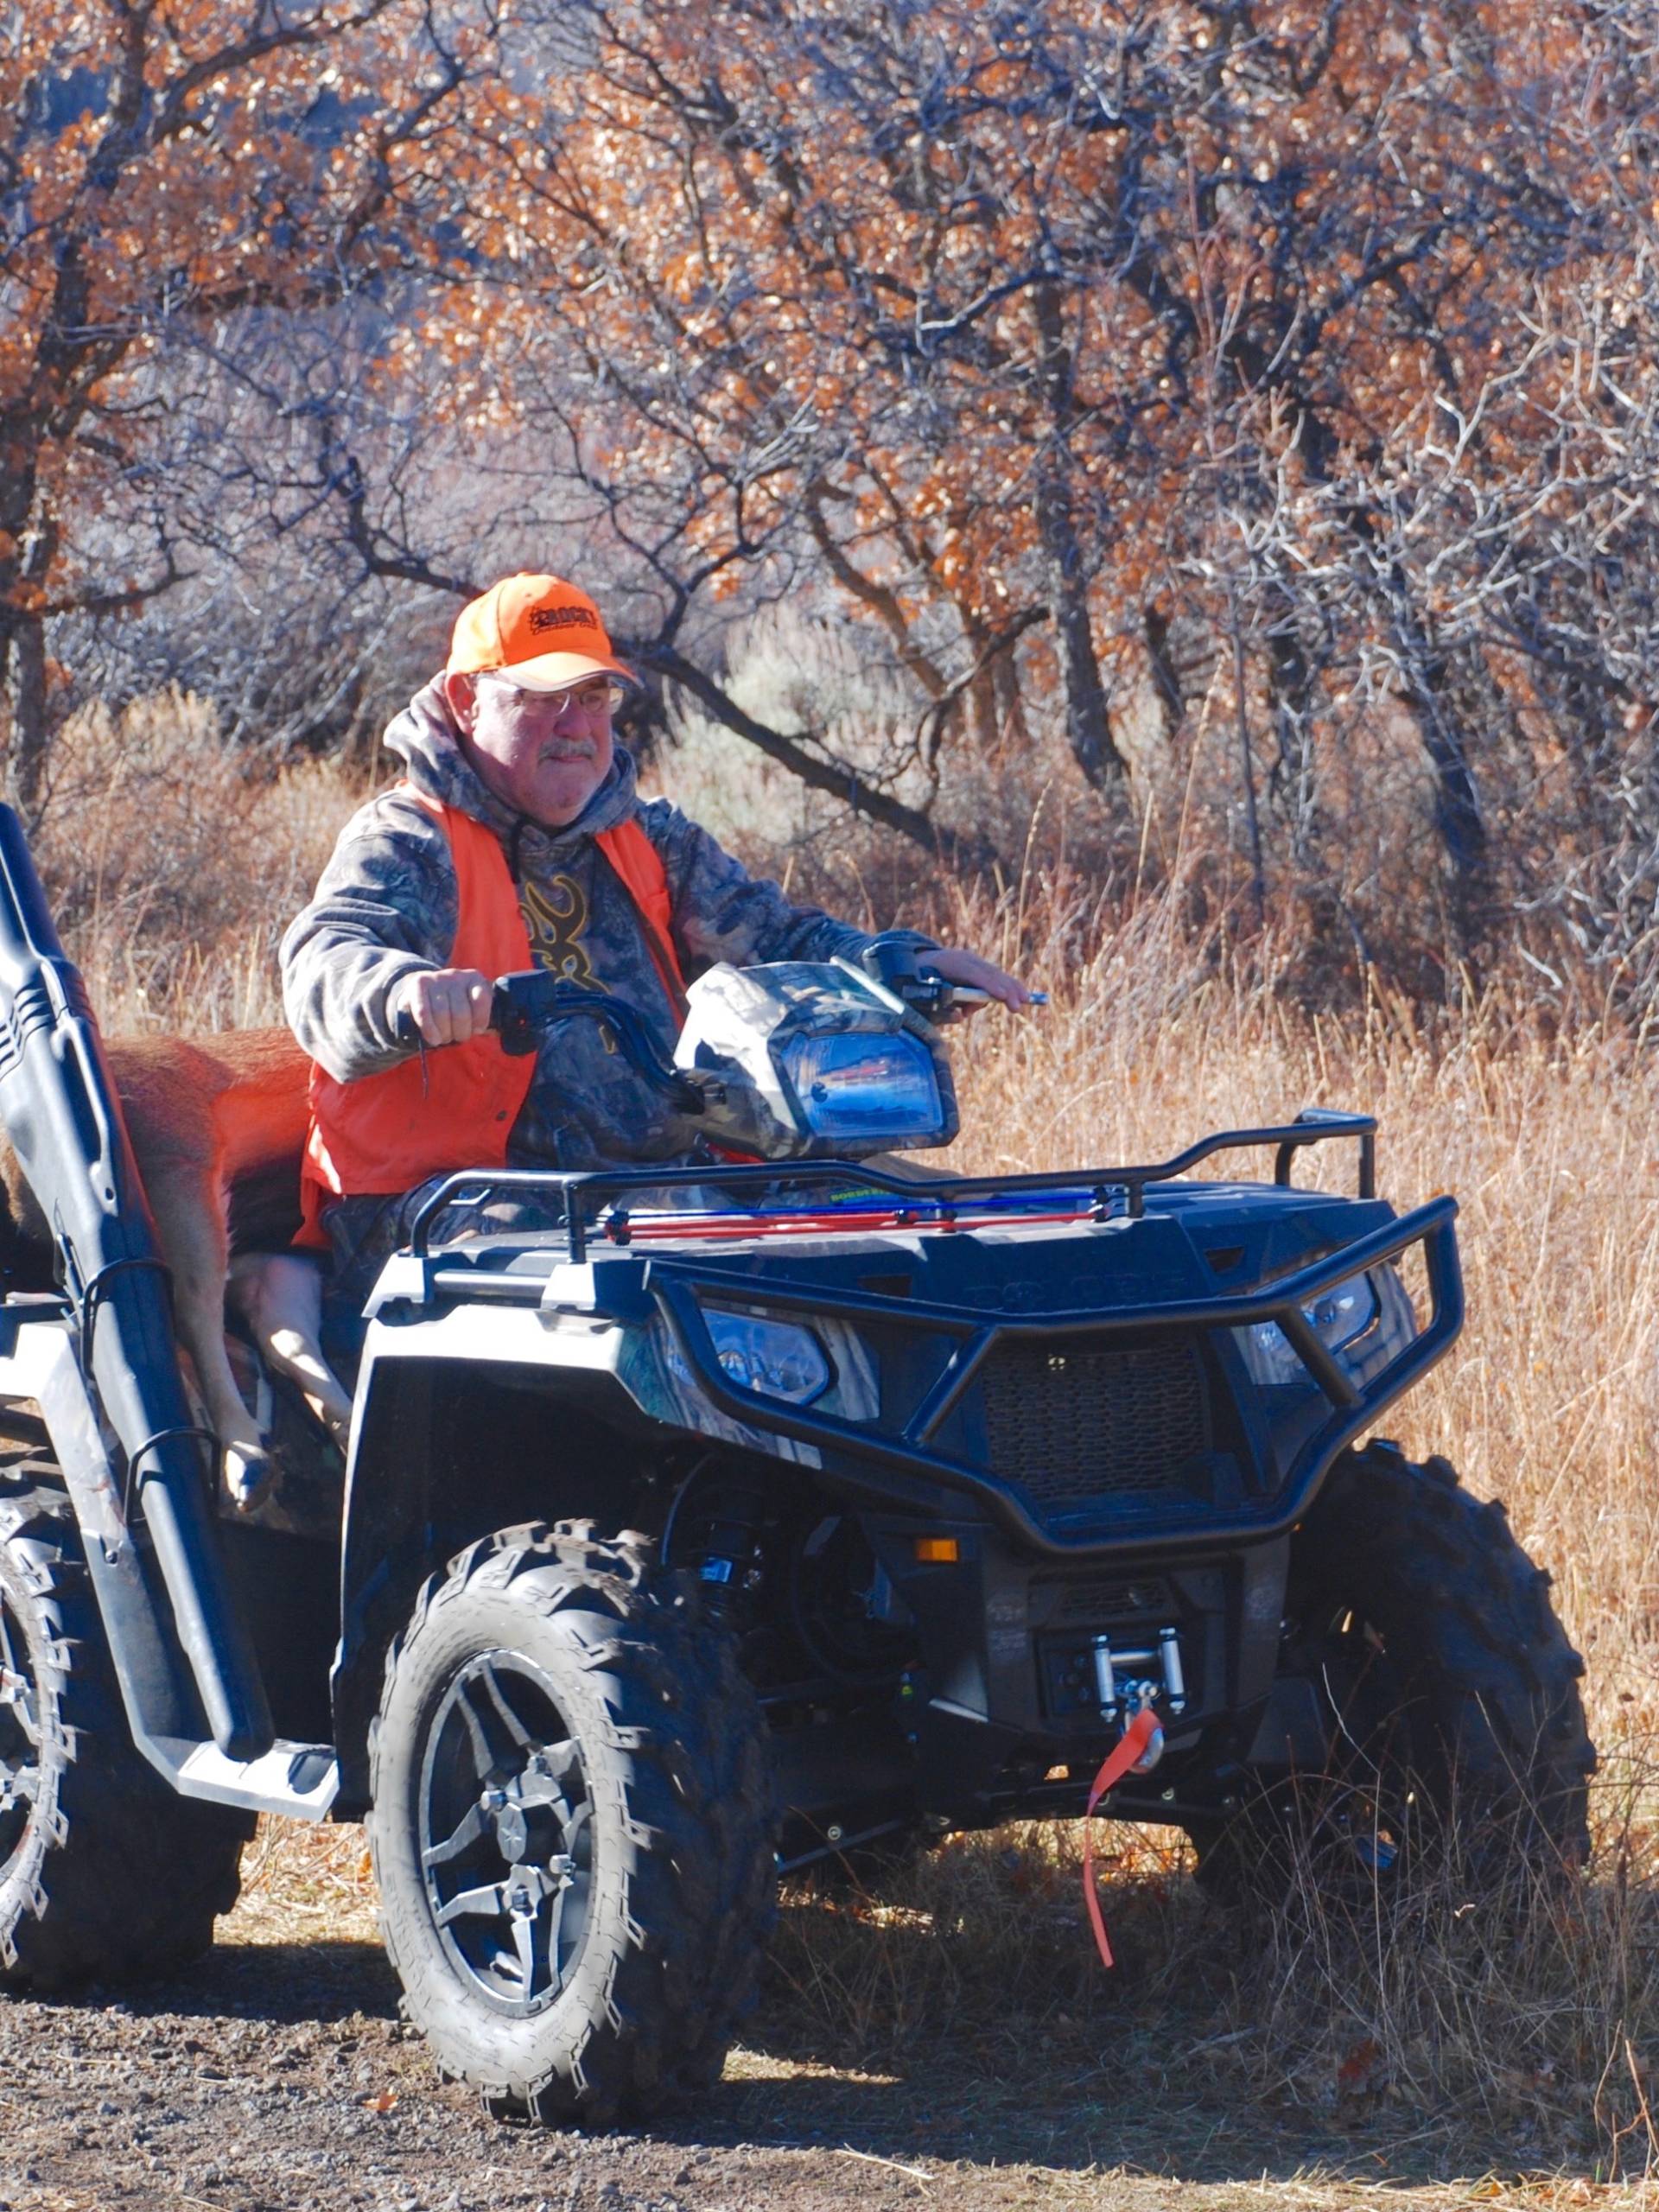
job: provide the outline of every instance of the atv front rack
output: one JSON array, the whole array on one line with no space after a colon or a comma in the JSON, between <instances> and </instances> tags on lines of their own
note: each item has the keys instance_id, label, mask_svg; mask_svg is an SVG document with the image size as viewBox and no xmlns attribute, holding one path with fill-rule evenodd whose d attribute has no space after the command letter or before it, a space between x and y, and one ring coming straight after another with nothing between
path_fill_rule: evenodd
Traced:
<instances>
[{"instance_id":1,"label":"atv front rack","mask_svg":"<svg viewBox=\"0 0 1659 2212\"><path fill-rule=\"evenodd\" d=\"M446 1178L419 1208L410 1227L410 1254L424 1268L429 1265L432 1224L452 1207L487 1204L499 1197L538 1195L553 1202L571 1262L582 1262L594 1229L613 1244L695 1236L707 1239L839 1229L866 1233L874 1225L946 1231L971 1225L968 1217L1051 1220L1109 1219L1120 1210L1132 1218L1144 1215L1147 1188L1180 1178L1202 1161L1230 1150L1274 1147L1274 1185L1288 1188L1296 1153L1308 1145L1353 1138L1358 1146L1357 1197L1376 1197L1376 1122L1373 1116L1307 1109L1291 1123L1217 1133L1166 1160L1150 1165L973 1178L901 1174L861 1163L837 1160L630 1168L573 1173L546 1170L464 1170ZM652 1192L716 1192L739 1204L731 1211L700 1205L638 1217L628 1204ZM815 1206L791 1206L789 1199L817 1189L829 1194ZM1045 1214L1032 1201L1076 1201ZM898 1202L886 1209L871 1206L871 1197L885 1193ZM749 1196L766 1203L745 1209L740 1202ZM480 1278L468 1274L475 1295Z\"/></svg>"}]
</instances>

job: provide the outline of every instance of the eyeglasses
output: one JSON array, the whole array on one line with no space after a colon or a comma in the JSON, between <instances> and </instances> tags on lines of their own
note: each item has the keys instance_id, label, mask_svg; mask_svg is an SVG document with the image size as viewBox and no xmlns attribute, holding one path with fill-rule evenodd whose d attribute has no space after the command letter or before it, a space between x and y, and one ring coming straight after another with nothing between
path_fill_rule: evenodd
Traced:
<instances>
[{"instance_id":1,"label":"eyeglasses","mask_svg":"<svg viewBox=\"0 0 1659 2212\"><path fill-rule=\"evenodd\" d=\"M609 677L589 678L556 691L538 691L514 683L508 672L481 672L475 681L489 684L500 692L512 694L514 703L523 709L533 707L556 716L572 706L588 715L617 711L627 696L625 685Z\"/></svg>"}]
</instances>

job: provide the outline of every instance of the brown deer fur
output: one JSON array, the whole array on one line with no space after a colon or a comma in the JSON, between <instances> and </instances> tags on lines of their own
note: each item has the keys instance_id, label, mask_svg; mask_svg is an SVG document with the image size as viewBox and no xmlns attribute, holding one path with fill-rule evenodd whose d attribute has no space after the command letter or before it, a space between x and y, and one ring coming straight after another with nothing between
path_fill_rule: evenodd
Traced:
<instances>
[{"instance_id":1,"label":"brown deer fur","mask_svg":"<svg viewBox=\"0 0 1659 2212\"><path fill-rule=\"evenodd\" d=\"M257 1491L267 1465L257 1427L237 1389L224 1344L224 1308L228 1282L271 1363L294 1375L337 1433L349 1422L349 1402L324 1364L315 1342L321 1301L321 1273L312 1263L251 1253L231 1268L231 1223L234 1199L265 1192L276 1242L283 1243L296 1218L299 1166L306 1130L308 1061L285 1028L229 1032L196 1039L167 1037L110 1039L105 1049L156 1224L161 1254L171 1272L177 1332L195 1373L209 1423L224 1446L231 1494L245 1503ZM46 1225L10 1147L0 1141L0 1172L17 1248L12 1255L12 1279L21 1282L49 1281L50 1247Z\"/></svg>"}]
</instances>

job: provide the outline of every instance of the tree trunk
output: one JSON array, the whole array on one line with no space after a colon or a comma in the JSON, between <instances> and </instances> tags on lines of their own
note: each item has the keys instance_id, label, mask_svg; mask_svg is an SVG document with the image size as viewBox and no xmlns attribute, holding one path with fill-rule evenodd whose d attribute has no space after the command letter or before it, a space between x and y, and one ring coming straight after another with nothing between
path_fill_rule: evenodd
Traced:
<instances>
[{"instance_id":1,"label":"tree trunk","mask_svg":"<svg viewBox=\"0 0 1659 2212\"><path fill-rule=\"evenodd\" d=\"M1099 790L1124 776L1127 766L1112 737L1105 692L1094 646L1088 603L1089 578L1071 496L1069 436L1072 424L1071 357L1065 341L1058 287L1050 281L1034 288L1033 301L1041 346L1039 374L1049 432L1036 474L1035 508L1064 692L1068 743L1087 781Z\"/></svg>"},{"instance_id":2,"label":"tree trunk","mask_svg":"<svg viewBox=\"0 0 1659 2212\"><path fill-rule=\"evenodd\" d=\"M1063 685L1068 744L1089 784L1101 790L1124 775L1127 766L1112 737L1106 697L1093 643L1087 588L1068 499L1045 464L1037 494L1037 509Z\"/></svg>"},{"instance_id":3,"label":"tree trunk","mask_svg":"<svg viewBox=\"0 0 1659 2212\"><path fill-rule=\"evenodd\" d=\"M1143 612L1143 633L1165 739L1173 739L1186 715L1186 702L1179 672L1170 649L1170 622L1160 607L1149 604Z\"/></svg>"},{"instance_id":4,"label":"tree trunk","mask_svg":"<svg viewBox=\"0 0 1659 2212\"><path fill-rule=\"evenodd\" d=\"M1447 877L1449 912L1456 957L1471 968L1491 912L1490 849L1470 761L1470 746L1452 696L1445 656L1432 642L1413 596L1409 579L1397 559L1389 555L1373 515L1361 506L1344 505L1340 512L1359 544L1387 608L1389 628L1406 678L1406 699L1435 778L1435 824ZM1338 439L1316 410L1298 398L1297 441L1314 481L1327 485L1334 481Z\"/></svg>"},{"instance_id":5,"label":"tree trunk","mask_svg":"<svg viewBox=\"0 0 1659 2212\"><path fill-rule=\"evenodd\" d=\"M11 723L6 772L7 795L32 828L37 817L44 777L48 734L44 622L39 615L14 608L9 611L10 644L10 690Z\"/></svg>"},{"instance_id":6,"label":"tree trunk","mask_svg":"<svg viewBox=\"0 0 1659 2212\"><path fill-rule=\"evenodd\" d=\"M1489 924L1491 909L1489 842L1469 758L1469 745L1452 695L1446 658L1424 632L1413 607L1406 578L1397 571L1390 579L1395 644L1408 681L1408 701L1434 775L1434 816L1447 879L1448 905L1455 954L1472 970Z\"/></svg>"},{"instance_id":7,"label":"tree trunk","mask_svg":"<svg viewBox=\"0 0 1659 2212\"><path fill-rule=\"evenodd\" d=\"M1014 648L998 655L993 664L999 749L1007 747L1023 753L1029 749L1030 739Z\"/></svg>"},{"instance_id":8,"label":"tree trunk","mask_svg":"<svg viewBox=\"0 0 1659 2212\"><path fill-rule=\"evenodd\" d=\"M1315 750L1313 741L1314 709L1312 668L1295 621L1296 610L1287 596L1267 639L1269 686L1278 751L1269 773L1268 793L1274 811L1289 829L1289 859L1299 871L1309 865L1318 797Z\"/></svg>"},{"instance_id":9,"label":"tree trunk","mask_svg":"<svg viewBox=\"0 0 1659 2212\"><path fill-rule=\"evenodd\" d=\"M993 757L998 740L998 707L995 674L997 658L991 653L993 638L988 625L971 613L963 611L962 618L968 650L978 671L968 690L966 701L969 741L976 758L982 760Z\"/></svg>"}]
</instances>

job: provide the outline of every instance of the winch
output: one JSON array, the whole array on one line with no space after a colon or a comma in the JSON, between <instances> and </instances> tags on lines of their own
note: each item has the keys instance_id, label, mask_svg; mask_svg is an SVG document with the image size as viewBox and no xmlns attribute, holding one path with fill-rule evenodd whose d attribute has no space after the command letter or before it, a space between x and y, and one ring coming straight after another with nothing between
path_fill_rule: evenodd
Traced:
<instances>
[{"instance_id":1,"label":"winch","mask_svg":"<svg viewBox=\"0 0 1659 2212\"><path fill-rule=\"evenodd\" d=\"M1044 1702L1049 1716L1077 1725L1099 1719L1124 1724L1143 1707L1154 1705L1163 1716L1178 1719L1187 1708L1186 1684L1178 1630L1167 1624L1158 1628L1150 1641L1147 1629L1119 1630L1116 1638L1104 1631L1043 1639L1041 1662ZM1147 1772L1162 1753L1161 1730L1154 1753L1135 1771Z\"/></svg>"},{"instance_id":2,"label":"winch","mask_svg":"<svg viewBox=\"0 0 1659 2212\"><path fill-rule=\"evenodd\" d=\"M1131 1713L1160 1694L1169 1714L1179 1717L1185 1708L1185 1687L1178 1632L1172 1625L1159 1629L1156 1645L1114 1649L1109 1637L1100 1633L1090 1639L1095 1691L1102 1716L1115 1719L1124 1704ZM1156 1680L1120 1679L1120 1669L1154 1666L1160 1669Z\"/></svg>"}]
</instances>

